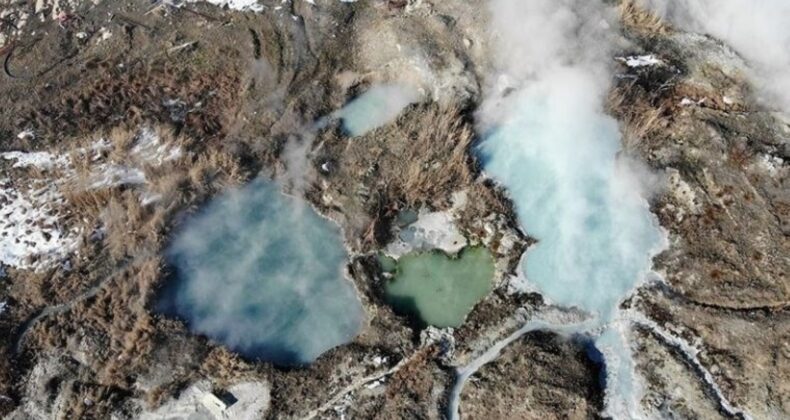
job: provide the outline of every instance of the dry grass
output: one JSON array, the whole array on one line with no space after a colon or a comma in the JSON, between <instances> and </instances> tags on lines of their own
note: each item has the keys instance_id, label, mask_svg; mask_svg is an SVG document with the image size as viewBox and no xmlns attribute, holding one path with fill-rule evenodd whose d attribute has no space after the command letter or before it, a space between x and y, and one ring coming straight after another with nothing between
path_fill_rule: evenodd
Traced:
<instances>
[{"instance_id":1,"label":"dry grass","mask_svg":"<svg viewBox=\"0 0 790 420\"><path fill-rule=\"evenodd\" d=\"M728 163L734 167L742 170L750 164L754 160L755 152L745 144L736 144L731 146L727 154L727 159Z\"/></svg>"},{"instance_id":2,"label":"dry grass","mask_svg":"<svg viewBox=\"0 0 790 420\"><path fill-rule=\"evenodd\" d=\"M255 373L252 366L243 360L236 354L222 347L215 347L210 350L200 367L200 371L203 376L212 378L220 386L229 386L238 381L246 376L251 376Z\"/></svg>"},{"instance_id":3,"label":"dry grass","mask_svg":"<svg viewBox=\"0 0 790 420\"><path fill-rule=\"evenodd\" d=\"M81 270L91 273L107 272L100 277L86 282L101 285L95 296L82 298L68 312L43 319L31 332L27 345L36 348L68 348L78 345L88 349L89 368L97 391L107 388L131 390L135 374L143 370L154 348L154 338L157 332L156 321L147 310L161 277L162 262L159 256L168 236L170 222L177 214L194 206L220 191L246 179L235 160L223 152L210 148L191 153L193 142L188 138L174 136L172 132L158 127L160 143L168 146L179 145L183 152L177 158L159 165L153 165L130 152L134 147L137 130L121 127L108 132L103 136L109 144L99 154L78 151L94 143L96 136L76 143L70 155L73 164L61 171L62 175L70 177L60 185L71 217L69 222L82 228L84 245L80 252L81 257L70 278L53 286L68 291L69 299L73 300L77 290L86 291L85 281L76 287L75 282ZM141 168L145 174L145 184L95 186L85 181L92 179L98 165L109 162L116 165ZM99 270L92 266L81 266L82 261L100 260L97 255L108 256ZM142 203L143 194L157 194L159 199L150 203ZM73 413L89 413L93 408L75 405ZM103 237L90 239L98 227L104 232ZM68 344L75 339L89 342Z\"/></svg>"},{"instance_id":4,"label":"dry grass","mask_svg":"<svg viewBox=\"0 0 790 420\"><path fill-rule=\"evenodd\" d=\"M474 179L473 164L468 150L474 138L473 129L460 114L458 110L442 108L433 104L403 119L389 129L372 135L386 139L387 143L395 146L387 152L395 155L381 160L380 172L387 181L389 189L402 198L409 207L416 208L425 204L435 208L445 208L449 206L451 194L461 185L467 185ZM396 142L388 139L397 136L406 136L405 141Z\"/></svg>"},{"instance_id":5,"label":"dry grass","mask_svg":"<svg viewBox=\"0 0 790 420\"><path fill-rule=\"evenodd\" d=\"M645 146L650 137L664 130L668 126L667 115L671 102L661 100L658 105L654 105L643 95L635 95L630 86L621 86L610 91L607 104L609 111L619 119L622 133L624 151L629 152L635 151Z\"/></svg>"},{"instance_id":6,"label":"dry grass","mask_svg":"<svg viewBox=\"0 0 790 420\"><path fill-rule=\"evenodd\" d=\"M328 159L332 167L325 179L320 177L307 194L312 201L326 206L323 210L325 214L334 214L345 220L344 231L348 242L363 249L387 243L389 236L389 223L400 210L408 208L417 209L424 207L440 210L450 208L452 194L471 185L476 177L475 163L469 150L474 137L472 126L458 109L441 107L437 104L414 105L404 111L398 119L362 136L350 139L328 130L322 134L319 155L314 162L320 165Z\"/></svg>"},{"instance_id":7,"label":"dry grass","mask_svg":"<svg viewBox=\"0 0 790 420\"><path fill-rule=\"evenodd\" d=\"M163 98L178 98L188 104L202 103L201 107L186 115L183 128L190 136L209 139L222 138L228 125L228 117L236 107L235 102L238 95L239 77L230 67L222 67L223 72L201 73L196 74L187 69L177 68L171 64L157 61L151 62L135 61L131 67L118 68L117 62L90 60L85 65L95 75L101 75L72 86L63 86L54 100L42 106L35 102L18 113L22 116L18 121L17 131L29 127L34 128L41 138L50 141L97 131L115 121L125 121L132 125L139 125L151 121L170 122L170 113L163 103Z\"/></svg>"},{"instance_id":8,"label":"dry grass","mask_svg":"<svg viewBox=\"0 0 790 420\"><path fill-rule=\"evenodd\" d=\"M664 35L670 32L672 28L658 16L642 7L634 0L622 0L619 6L619 10L621 17L621 21L626 30L647 36L653 36Z\"/></svg>"},{"instance_id":9,"label":"dry grass","mask_svg":"<svg viewBox=\"0 0 790 420\"><path fill-rule=\"evenodd\" d=\"M474 138L474 130L468 118L457 108L449 108L433 103L410 106L396 120L362 136L349 139L332 130L326 130L322 135L314 163L318 169L325 162L330 163L330 169L311 186L307 196L315 203L320 203L325 214L333 214L344 221L344 232L349 243L361 249L372 248L386 243L389 238L389 224L400 210L425 208L443 211L451 206L453 193L467 189L476 182L477 168L471 149Z\"/></svg>"},{"instance_id":10,"label":"dry grass","mask_svg":"<svg viewBox=\"0 0 790 420\"><path fill-rule=\"evenodd\" d=\"M118 260L145 253L156 253L161 246L166 235L167 222L174 213L203 200L221 190L240 183L245 177L236 161L225 153L210 148L200 153L189 152L193 142L183 136L175 136L172 130L157 126L153 130L158 136L160 145L168 150L179 148L183 151L176 159L156 164L146 161L146 156L133 153L139 130L123 126L112 129L104 135L83 139L70 154L71 177L61 188L72 213L80 217L75 222L82 225L83 232L90 233L98 226L102 226L106 232L104 243L111 256ZM146 182L142 185L92 185L98 174L99 167L106 164L143 170ZM96 138L103 138L107 143L107 147L96 150L90 149L96 144ZM159 198L155 202L143 204L144 196Z\"/></svg>"}]
</instances>

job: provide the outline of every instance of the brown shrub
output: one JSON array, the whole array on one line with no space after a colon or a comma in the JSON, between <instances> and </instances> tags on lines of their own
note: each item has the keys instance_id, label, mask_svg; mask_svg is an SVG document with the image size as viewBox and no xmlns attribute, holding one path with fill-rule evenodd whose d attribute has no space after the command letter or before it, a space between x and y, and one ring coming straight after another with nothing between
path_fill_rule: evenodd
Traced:
<instances>
[{"instance_id":1,"label":"brown shrub","mask_svg":"<svg viewBox=\"0 0 790 420\"><path fill-rule=\"evenodd\" d=\"M375 181L384 185L377 189L391 192L387 196L400 198L407 205L415 208L425 204L438 208L449 207L451 194L461 185L466 185L474 179L473 162L468 151L474 137L473 129L456 108L445 108L432 104L409 110L396 121L351 142L346 153L347 163L352 176L363 182Z\"/></svg>"},{"instance_id":2,"label":"brown shrub","mask_svg":"<svg viewBox=\"0 0 790 420\"><path fill-rule=\"evenodd\" d=\"M666 117L668 109L663 103L657 106L650 103L645 95L634 95L631 86L620 86L611 90L609 94L607 109L620 120L621 131L624 150L630 152L645 146L644 141L665 128L668 123Z\"/></svg>"},{"instance_id":3,"label":"brown shrub","mask_svg":"<svg viewBox=\"0 0 790 420\"><path fill-rule=\"evenodd\" d=\"M658 16L638 5L635 0L621 0L619 8L622 23L626 29L632 32L649 36L664 35L671 31L671 27Z\"/></svg>"}]
</instances>

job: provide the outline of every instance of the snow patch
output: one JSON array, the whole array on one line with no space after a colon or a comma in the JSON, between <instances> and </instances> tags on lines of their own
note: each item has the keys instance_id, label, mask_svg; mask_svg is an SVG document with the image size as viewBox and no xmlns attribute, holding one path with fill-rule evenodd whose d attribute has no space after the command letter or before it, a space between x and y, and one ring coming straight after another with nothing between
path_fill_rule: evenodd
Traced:
<instances>
[{"instance_id":1,"label":"snow patch","mask_svg":"<svg viewBox=\"0 0 790 420\"><path fill-rule=\"evenodd\" d=\"M783 168L785 164L784 160L780 157L769 154L763 154L758 160L759 165L765 170L769 172L770 174L775 175Z\"/></svg>"},{"instance_id":2,"label":"snow patch","mask_svg":"<svg viewBox=\"0 0 790 420\"><path fill-rule=\"evenodd\" d=\"M87 147L76 149L73 156L90 161L91 167L87 175L77 174L68 153L57 154L45 151L30 152L14 151L0 153L0 160L14 162L1 173L21 171L32 169L44 172L36 175L15 174L7 178L0 178L0 263L17 268L40 270L63 260L79 247L80 230L64 227L67 203L60 190L65 185L75 188L95 189L110 188L122 185L142 185L146 183L146 176L143 168L147 166L158 166L182 157L181 147L164 143L154 130L142 128L135 137L135 144L129 151L122 164L110 161L106 152L113 147L107 139L99 139ZM141 202L145 205L155 202L161 196L147 191L141 191Z\"/></svg>"},{"instance_id":3,"label":"snow patch","mask_svg":"<svg viewBox=\"0 0 790 420\"><path fill-rule=\"evenodd\" d=\"M62 211L64 200L55 183L37 180L26 188L16 188L9 179L0 180L0 252L0 262L13 267L24 269L39 269L63 259L79 246L79 230L64 231L61 227Z\"/></svg>"},{"instance_id":4,"label":"snow patch","mask_svg":"<svg viewBox=\"0 0 790 420\"><path fill-rule=\"evenodd\" d=\"M137 168L131 168L120 165L112 164L99 165L99 170L90 177L89 189L94 189L109 188L122 185L138 185L146 183L145 173L141 170Z\"/></svg>"},{"instance_id":5,"label":"snow patch","mask_svg":"<svg viewBox=\"0 0 790 420\"><path fill-rule=\"evenodd\" d=\"M617 57L617 60L623 63L627 66L633 68L647 67L650 66L663 65L664 61L658 58L653 55L640 55L638 56Z\"/></svg>"},{"instance_id":6,"label":"snow patch","mask_svg":"<svg viewBox=\"0 0 790 420\"><path fill-rule=\"evenodd\" d=\"M12 167L15 168L24 168L35 167L40 169L49 170L56 166L66 165L67 159L65 156L57 157L48 152L31 152L11 151L0 154L3 159L15 161Z\"/></svg>"},{"instance_id":7,"label":"snow patch","mask_svg":"<svg viewBox=\"0 0 790 420\"><path fill-rule=\"evenodd\" d=\"M205 2L211 4L221 7L226 7L232 10L243 11L249 11L259 13L263 11L265 7L264 5L260 4L258 0L188 0L189 3Z\"/></svg>"},{"instance_id":8,"label":"snow patch","mask_svg":"<svg viewBox=\"0 0 790 420\"><path fill-rule=\"evenodd\" d=\"M135 158L142 159L147 163L159 166L166 162L178 159L182 154L180 147L176 146L172 147L166 144L162 144L160 137L152 130L148 128L143 128L138 134L136 143L131 152Z\"/></svg>"}]
</instances>

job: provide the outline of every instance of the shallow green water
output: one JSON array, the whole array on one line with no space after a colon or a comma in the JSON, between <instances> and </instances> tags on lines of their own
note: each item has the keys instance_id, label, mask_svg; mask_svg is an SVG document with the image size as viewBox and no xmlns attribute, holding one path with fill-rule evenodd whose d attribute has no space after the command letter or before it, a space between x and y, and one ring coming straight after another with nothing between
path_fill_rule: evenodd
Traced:
<instances>
[{"instance_id":1,"label":"shallow green water","mask_svg":"<svg viewBox=\"0 0 790 420\"><path fill-rule=\"evenodd\" d=\"M393 279L385 285L386 300L399 312L417 316L423 323L439 327L459 327L463 322L465 317L475 304L491 291L494 272L494 261L487 248L466 248L455 259L440 252L416 253L403 256L397 262L397 269Z\"/></svg>"}]
</instances>

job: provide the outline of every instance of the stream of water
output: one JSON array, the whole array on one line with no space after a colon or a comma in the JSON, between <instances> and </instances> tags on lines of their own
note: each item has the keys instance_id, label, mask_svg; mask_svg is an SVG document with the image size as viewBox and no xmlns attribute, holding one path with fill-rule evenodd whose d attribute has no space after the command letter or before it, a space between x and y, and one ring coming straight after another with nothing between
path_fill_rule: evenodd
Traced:
<instances>
[{"instance_id":1,"label":"stream of water","mask_svg":"<svg viewBox=\"0 0 790 420\"><path fill-rule=\"evenodd\" d=\"M565 307L575 307L592 315L596 321L577 331L591 335L605 359L607 366L606 414L624 418L639 418L639 388L634 379L631 351L621 322L616 322L619 304L649 272L652 258L664 245L664 236L642 193L641 181L628 161L619 155L621 145L618 124L580 92L596 92L599 88L593 78L583 69L560 69L543 82L523 89L511 103L517 108L508 110L508 115L486 138L481 147L485 170L508 188L524 230L539 241L528 251L521 268L527 280L551 303Z\"/></svg>"}]
</instances>

